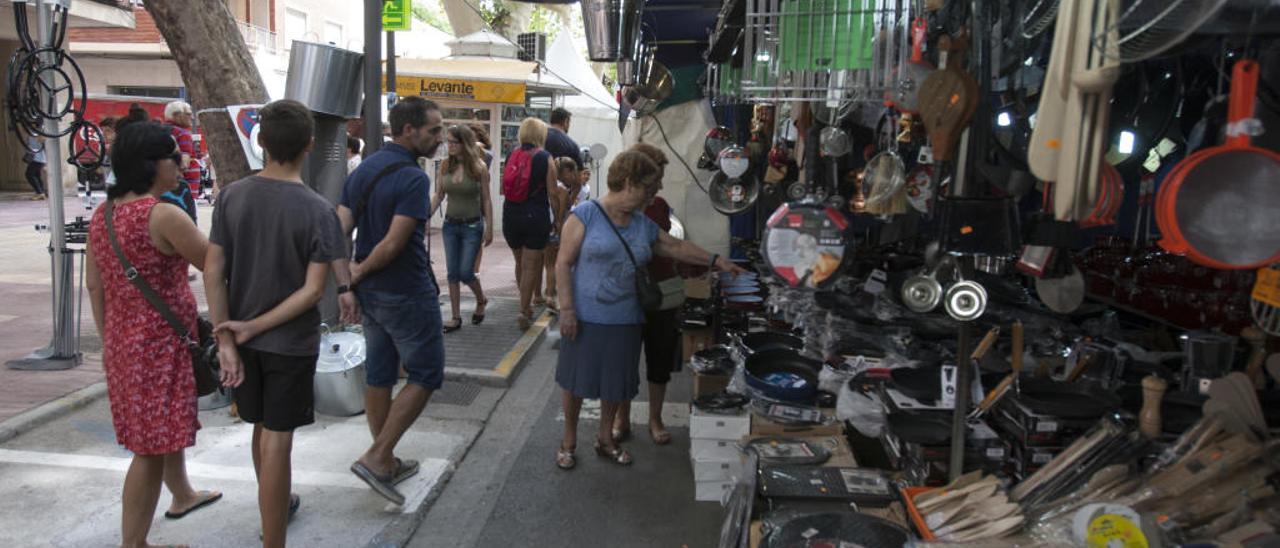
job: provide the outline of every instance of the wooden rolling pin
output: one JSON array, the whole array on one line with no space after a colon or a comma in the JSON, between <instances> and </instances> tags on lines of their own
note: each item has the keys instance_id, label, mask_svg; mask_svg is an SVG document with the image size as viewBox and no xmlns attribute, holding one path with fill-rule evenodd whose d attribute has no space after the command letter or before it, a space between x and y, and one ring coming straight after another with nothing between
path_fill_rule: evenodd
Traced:
<instances>
[{"instance_id":1,"label":"wooden rolling pin","mask_svg":"<svg viewBox=\"0 0 1280 548\"><path fill-rule=\"evenodd\" d=\"M1248 342L1252 349L1245 371L1246 375L1252 383L1255 389L1263 389L1265 385L1265 379L1263 375L1263 365L1266 358L1266 334L1254 326L1248 326L1242 330L1240 336Z\"/></svg>"},{"instance_id":2,"label":"wooden rolling pin","mask_svg":"<svg viewBox=\"0 0 1280 548\"><path fill-rule=\"evenodd\" d=\"M1022 357L1024 340L1023 333L1023 326L1021 322L1015 322L1012 327L1011 334L1012 343L1011 358L1011 372L989 392L970 415L970 418L980 417L988 411L994 404L1000 400L1017 380L1020 374L1023 363Z\"/></svg>"},{"instance_id":3,"label":"wooden rolling pin","mask_svg":"<svg viewBox=\"0 0 1280 548\"><path fill-rule=\"evenodd\" d=\"M1167 387L1167 381L1155 375L1149 375L1142 380L1143 402L1139 417L1139 429L1142 435L1148 439L1156 439L1162 434L1162 400Z\"/></svg>"}]
</instances>

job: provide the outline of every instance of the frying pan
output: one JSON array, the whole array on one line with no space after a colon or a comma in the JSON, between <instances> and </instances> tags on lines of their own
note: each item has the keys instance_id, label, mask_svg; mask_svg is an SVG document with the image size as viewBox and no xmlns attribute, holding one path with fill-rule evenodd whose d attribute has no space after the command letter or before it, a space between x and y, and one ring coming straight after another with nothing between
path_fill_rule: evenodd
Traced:
<instances>
[{"instance_id":1,"label":"frying pan","mask_svg":"<svg viewBox=\"0 0 1280 548\"><path fill-rule=\"evenodd\" d=\"M763 393L767 397L781 401L798 402L812 401L817 394L818 386L818 372L821 368L821 363L802 356L793 350L776 348L757 352L748 356L745 362L745 379L748 385ZM795 375L801 379L800 384L793 386L784 386L772 383L764 379L772 374L782 374Z\"/></svg>"},{"instance_id":2,"label":"frying pan","mask_svg":"<svg viewBox=\"0 0 1280 548\"><path fill-rule=\"evenodd\" d=\"M889 521L863 513L844 511L806 514L801 514L782 523L768 533L761 545L766 548L793 548L811 546L906 546L910 537L904 529Z\"/></svg>"},{"instance_id":3,"label":"frying pan","mask_svg":"<svg viewBox=\"0 0 1280 548\"><path fill-rule=\"evenodd\" d=\"M1087 383L1067 383L1041 379L1025 379L1021 381L1020 391L1016 398L1026 407L1039 414L1071 419L1093 419L1121 406L1121 399L1114 394Z\"/></svg>"},{"instance_id":4,"label":"frying pan","mask_svg":"<svg viewBox=\"0 0 1280 548\"><path fill-rule=\"evenodd\" d=\"M779 349L788 350L798 350L803 348L804 343L802 339L794 335L785 333L766 331L745 334L740 338L742 347L749 353L753 353Z\"/></svg>"},{"instance_id":5,"label":"frying pan","mask_svg":"<svg viewBox=\"0 0 1280 548\"><path fill-rule=\"evenodd\" d=\"M1233 68L1228 119L1228 137L1225 144L1195 153L1178 164L1167 180L1157 201L1157 221L1165 238L1160 245L1175 253L1185 253L1193 262L1218 269L1255 269L1280 260L1280 231L1275 230L1275 212L1280 210L1280 192L1276 192L1276 181L1280 179L1280 153L1251 145L1247 126L1253 115L1260 67L1255 60L1241 59Z\"/></svg>"},{"instance_id":6,"label":"frying pan","mask_svg":"<svg viewBox=\"0 0 1280 548\"><path fill-rule=\"evenodd\" d=\"M750 209L755 203L759 195L759 187L754 176L738 177L731 177L723 171L717 171L713 176L708 189L708 193L713 207L719 212L725 215L733 215Z\"/></svg>"},{"instance_id":7,"label":"frying pan","mask_svg":"<svg viewBox=\"0 0 1280 548\"><path fill-rule=\"evenodd\" d=\"M791 287L800 287L812 289L826 289L838 281L846 249L845 233L849 225L844 215L837 210L826 206L797 203L789 203L781 206L767 220L761 249L769 269Z\"/></svg>"},{"instance_id":8,"label":"frying pan","mask_svg":"<svg viewBox=\"0 0 1280 548\"><path fill-rule=\"evenodd\" d=\"M940 367L916 367L914 368L898 368L891 371L892 386L904 395L928 404L934 402L939 398L941 390L941 380ZM949 421L946 427L949 428Z\"/></svg>"},{"instance_id":9,"label":"frying pan","mask_svg":"<svg viewBox=\"0 0 1280 548\"><path fill-rule=\"evenodd\" d=\"M926 445L941 445L950 438L951 418L949 412L924 412L916 413L897 411L888 415L888 424L891 431L904 442Z\"/></svg>"}]
</instances>

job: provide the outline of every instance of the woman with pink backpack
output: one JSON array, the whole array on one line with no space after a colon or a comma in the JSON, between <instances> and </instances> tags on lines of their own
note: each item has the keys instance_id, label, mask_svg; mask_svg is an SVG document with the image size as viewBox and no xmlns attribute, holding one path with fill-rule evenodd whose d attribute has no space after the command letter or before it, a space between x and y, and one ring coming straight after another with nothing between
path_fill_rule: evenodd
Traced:
<instances>
[{"instance_id":1,"label":"woman with pink backpack","mask_svg":"<svg viewBox=\"0 0 1280 548\"><path fill-rule=\"evenodd\" d=\"M547 213L550 208L548 196L555 192L557 187L556 173L551 155L543 149L547 136L547 124L536 118L526 118L521 124L517 135L520 145L507 157L503 171L502 188L504 197L503 212L503 234L514 255L521 310L518 326L523 330L530 328L533 319L532 306L533 293L542 284L543 254L554 227L558 227L564 212L558 208L554 212L554 223Z\"/></svg>"}]
</instances>

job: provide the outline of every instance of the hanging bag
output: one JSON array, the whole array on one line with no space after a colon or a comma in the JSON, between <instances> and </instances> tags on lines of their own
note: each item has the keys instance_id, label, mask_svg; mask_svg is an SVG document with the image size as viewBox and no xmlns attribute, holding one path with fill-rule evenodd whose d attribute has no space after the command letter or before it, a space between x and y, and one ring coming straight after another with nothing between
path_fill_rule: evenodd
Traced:
<instances>
[{"instance_id":1,"label":"hanging bag","mask_svg":"<svg viewBox=\"0 0 1280 548\"><path fill-rule=\"evenodd\" d=\"M107 232L111 246L123 270L126 278L140 291L143 296L174 330L187 347L191 357L197 395L204 396L212 393L219 388L219 367L217 342L213 335L213 325L203 318L197 317L197 337L193 336L172 310L147 282L142 277L126 257L118 242L113 221L114 203L109 200L106 204L105 219Z\"/></svg>"},{"instance_id":2,"label":"hanging bag","mask_svg":"<svg viewBox=\"0 0 1280 548\"><path fill-rule=\"evenodd\" d=\"M511 152L504 167L502 181L503 195L508 202L521 203L528 199L532 183L531 179L533 160L542 149L537 147L527 150L521 147Z\"/></svg>"},{"instance_id":3,"label":"hanging bag","mask_svg":"<svg viewBox=\"0 0 1280 548\"><path fill-rule=\"evenodd\" d=\"M637 262L626 240L612 221L599 202L593 201L593 203L603 216L623 246L634 268L635 276L636 294L642 309L648 312L662 310L664 297L663 290L659 285L650 280L647 269L642 268Z\"/></svg>"}]
</instances>

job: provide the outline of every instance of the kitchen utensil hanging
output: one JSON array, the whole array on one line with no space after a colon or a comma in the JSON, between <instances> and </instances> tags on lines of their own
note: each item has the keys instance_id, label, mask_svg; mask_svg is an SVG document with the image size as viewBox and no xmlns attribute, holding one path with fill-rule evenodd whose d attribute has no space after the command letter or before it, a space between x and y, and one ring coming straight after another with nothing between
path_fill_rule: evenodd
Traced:
<instances>
[{"instance_id":1,"label":"kitchen utensil hanging","mask_svg":"<svg viewBox=\"0 0 1280 548\"><path fill-rule=\"evenodd\" d=\"M1216 15L1227 2L1223 0L1134 0L1122 16L1094 35L1093 39L1098 45L1116 40L1117 48L1101 48L1108 56L1125 63L1134 63L1157 56L1180 43Z\"/></svg>"},{"instance_id":2,"label":"kitchen utensil hanging","mask_svg":"<svg viewBox=\"0 0 1280 548\"><path fill-rule=\"evenodd\" d=\"M713 175L708 188L708 193L713 207L719 212L725 215L733 215L747 210L755 203L759 193L759 187L754 176L750 175L743 177L730 177L723 171L717 171Z\"/></svg>"},{"instance_id":3,"label":"kitchen utensil hanging","mask_svg":"<svg viewBox=\"0 0 1280 548\"><path fill-rule=\"evenodd\" d=\"M1280 261L1280 231L1275 230L1275 212L1280 210L1280 193L1276 193L1276 181L1280 180L1280 153L1250 145L1250 134L1258 128L1253 116L1260 67L1254 60L1242 59L1233 68L1226 144L1202 150L1181 161L1169 175L1157 199L1157 221L1164 237L1160 245L1171 252L1186 254L1195 263L1219 269L1255 269Z\"/></svg>"},{"instance_id":4,"label":"kitchen utensil hanging","mask_svg":"<svg viewBox=\"0 0 1280 548\"><path fill-rule=\"evenodd\" d=\"M1020 33L1025 38L1029 40L1037 37L1054 24L1059 10L1059 0L1036 0L1024 14Z\"/></svg>"},{"instance_id":5,"label":"kitchen utensil hanging","mask_svg":"<svg viewBox=\"0 0 1280 548\"><path fill-rule=\"evenodd\" d=\"M766 263L773 273L789 286L811 289L825 289L834 283L843 264L846 247L845 234L848 224L843 214L836 209L825 205L793 202L780 206L768 219L763 235L762 253Z\"/></svg>"},{"instance_id":6,"label":"kitchen utensil hanging","mask_svg":"<svg viewBox=\"0 0 1280 548\"><path fill-rule=\"evenodd\" d=\"M721 152L728 147L734 144L732 133L727 127L722 126L718 126L709 130L704 140L703 151L706 158L713 161L718 158Z\"/></svg>"},{"instance_id":7,"label":"kitchen utensil hanging","mask_svg":"<svg viewBox=\"0 0 1280 548\"><path fill-rule=\"evenodd\" d=\"M978 90L976 80L964 71L964 57L968 47L968 40L963 37L954 38L944 35L938 41L940 56L940 68L932 73L923 83L918 95L920 115L929 133L934 156L937 161L950 161L954 152L960 135L976 110Z\"/></svg>"},{"instance_id":8,"label":"kitchen utensil hanging","mask_svg":"<svg viewBox=\"0 0 1280 548\"><path fill-rule=\"evenodd\" d=\"M1256 326L1268 334L1274 336L1280 336L1280 265L1271 265L1259 269L1251 295L1251 314Z\"/></svg>"},{"instance_id":9,"label":"kitchen utensil hanging","mask_svg":"<svg viewBox=\"0 0 1280 548\"><path fill-rule=\"evenodd\" d=\"M779 2L772 0L747 0L741 53L745 60L739 92L742 99L757 102L824 102L828 101L881 102L896 83L890 76L898 58L896 41L902 18L906 17L905 0L794 0Z\"/></svg>"}]
</instances>

